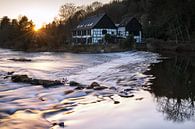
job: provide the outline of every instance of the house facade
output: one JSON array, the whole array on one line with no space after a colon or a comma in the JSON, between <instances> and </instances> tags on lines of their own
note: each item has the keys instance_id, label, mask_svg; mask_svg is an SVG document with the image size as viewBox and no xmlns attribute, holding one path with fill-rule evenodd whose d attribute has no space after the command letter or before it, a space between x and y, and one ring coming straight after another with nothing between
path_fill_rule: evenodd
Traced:
<instances>
[{"instance_id":1,"label":"house facade","mask_svg":"<svg viewBox=\"0 0 195 129\"><path fill-rule=\"evenodd\" d=\"M105 14L100 14L93 16L87 18L80 22L73 31L72 34L73 43L76 45L77 44L93 44L104 43L105 41L105 35L108 34L112 36L113 37L126 39L125 38L132 34L133 35L135 40L137 43L141 43L142 41L142 26L137 19L133 17L131 18L126 18L121 21L121 23L116 26L108 16L104 13Z\"/></svg>"},{"instance_id":2,"label":"house facade","mask_svg":"<svg viewBox=\"0 0 195 129\"><path fill-rule=\"evenodd\" d=\"M142 41L142 26L139 22L135 17L128 17L124 19L123 19L119 25L118 28L118 37L126 38L132 34L133 35L136 42L137 43L141 43Z\"/></svg>"},{"instance_id":3,"label":"house facade","mask_svg":"<svg viewBox=\"0 0 195 129\"><path fill-rule=\"evenodd\" d=\"M76 44L95 44L102 43L104 42L104 38L106 34L111 34L109 35L116 36L117 34L117 29L115 25L109 17L105 14L99 14L94 16L86 18L85 20L81 21L79 25L73 30L73 34L72 39L73 37L73 43Z\"/></svg>"}]
</instances>

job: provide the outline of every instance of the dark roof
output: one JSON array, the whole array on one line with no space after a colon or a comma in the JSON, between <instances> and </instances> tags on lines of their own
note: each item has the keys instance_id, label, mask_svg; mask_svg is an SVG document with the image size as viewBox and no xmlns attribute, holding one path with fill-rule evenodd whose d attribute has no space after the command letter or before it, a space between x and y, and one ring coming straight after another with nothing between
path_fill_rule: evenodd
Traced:
<instances>
[{"instance_id":1,"label":"dark roof","mask_svg":"<svg viewBox=\"0 0 195 129\"><path fill-rule=\"evenodd\" d=\"M77 25L76 29L82 29L80 30L85 29L90 29L94 27L106 14L105 13L101 13L103 14L99 14L94 16L89 17L82 21Z\"/></svg>"},{"instance_id":2,"label":"dark roof","mask_svg":"<svg viewBox=\"0 0 195 129\"><path fill-rule=\"evenodd\" d=\"M127 26L128 23L136 17L127 17L123 19L120 23L119 27L123 27Z\"/></svg>"}]
</instances>

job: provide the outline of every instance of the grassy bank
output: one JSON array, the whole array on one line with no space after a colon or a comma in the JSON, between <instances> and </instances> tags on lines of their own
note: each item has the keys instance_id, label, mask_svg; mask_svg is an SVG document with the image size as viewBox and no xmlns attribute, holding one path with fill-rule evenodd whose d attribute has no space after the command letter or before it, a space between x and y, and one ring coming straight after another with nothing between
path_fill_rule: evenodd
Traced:
<instances>
[{"instance_id":1,"label":"grassy bank","mask_svg":"<svg viewBox=\"0 0 195 129\"><path fill-rule=\"evenodd\" d=\"M67 44L55 46L55 43L52 48L46 44L41 46L35 46L37 45L25 47L23 45L19 46L12 46L10 45L12 47L4 46L0 46L3 48L10 49L18 51L33 52L63 52L82 53L103 53L118 52L122 52L132 50L144 51L161 52L165 51L174 52L195 52L195 43L191 42L177 42L177 43L174 41L165 41L157 39L149 39L145 40L145 43L131 43L126 41L124 42L119 43L99 44L79 45L75 45Z\"/></svg>"},{"instance_id":2,"label":"grassy bank","mask_svg":"<svg viewBox=\"0 0 195 129\"><path fill-rule=\"evenodd\" d=\"M39 47L30 47L26 49L25 49L21 47L3 47L1 48L11 49L17 51L34 52L64 52L81 53L102 53L119 52L128 51L132 49L133 48L129 46L125 47L120 43L117 43L113 44L97 44L91 45L93 44L89 45L70 45L66 44L62 46L58 47L53 47L53 48L45 46Z\"/></svg>"},{"instance_id":3,"label":"grassy bank","mask_svg":"<svg viewBox=\"0 0 195 129\"><path fill-rule=\"evenodd\" d=\"M70 43L60 43L57 41L52 40L47 42L43 42L38 40L36 42L24 41L16 40L18 41L12 41L4 43L1 43L0 46L2 48L10 49L18 51L33 52L64 52L83 53L102 53L119 52L128 51L132 49L134 44L132 41L124 40L121 41L116 43L111 43L93 44L89 44L85 45L77 44L73 45Z\"/></svg>"},{"instance_id":4,"label":"grassy bank","mask_svg":"<svg viewBox=\"0 0 195 129\"><path fill-rule=\"evenodd\" d=\"M155 39L149 39L145 41L146 45L146 49L150 51L165 51L180 52L195 52L195 43L191 42L184 42L178 41L180 42L170 41L166 41Z\"/></svg>"}]
</instances>

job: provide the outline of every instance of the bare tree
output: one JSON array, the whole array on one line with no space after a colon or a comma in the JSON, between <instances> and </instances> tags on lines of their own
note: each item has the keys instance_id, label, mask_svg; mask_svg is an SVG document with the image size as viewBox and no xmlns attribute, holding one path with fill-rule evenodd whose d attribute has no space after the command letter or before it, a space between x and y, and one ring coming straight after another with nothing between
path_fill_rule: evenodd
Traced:
<instances>
[{"instance_id":1,"label":"bare tree","mask_svg":"<svg viewBox=\"0 0 195 129\"><path fill-rule=\"evenodd\" d=\"M77 7L72 3L68 3L66 4L61 6L59 12L59 16L61 21L67 21L70 17L71 16L77 11Z\"/></svg>"},{"instance_id":2,"label":"bare tree","mask_svg":"<svg viewBox=\"0 0 195 129\"><path fill-rule=\"evenodd\" d=\"M91 6L93 10L94 11L103 6L104 5L100 2L96 1L92 3Z\"/></svg>"}]
</instances>

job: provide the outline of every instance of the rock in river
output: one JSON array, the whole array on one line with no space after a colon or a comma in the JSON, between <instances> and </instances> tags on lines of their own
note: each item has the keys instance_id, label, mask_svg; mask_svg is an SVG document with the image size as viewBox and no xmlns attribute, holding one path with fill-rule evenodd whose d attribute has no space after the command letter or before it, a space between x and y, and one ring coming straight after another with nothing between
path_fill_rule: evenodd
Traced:
<instances>
[{"instance_id":1,"label":"rock in river","mask_svg":"<svg viewBox=\"0 0 195 129\"><path fill-rule=\"evenodd\" d=\"M89 86L86 88L88 89L101 90L107 89L107 87L103 86L99 86L101 85L96 82L94 82Z\"/></svg>"},{"instance_id":2,"label":"rock in river","mask_svg":"<svg viewBox=\"0 0 195 129\"><path fill-rule=\"evenodd\" d=\"M81 86L81 84L77 82L73 81L70 81L69 84L71 86Z\"/></svg>"},{"instance_id":3,"label":"rock in river","mask_svg":"<svg viewBox=\"0 0 195 129\"><path fill-rule=\"evenodd\" d=\"M96 87L101 87L99 86L101 85L96 82L92 82L94 83L90 83L92 84L88 86L87 89L92 89Z\"/></svg>"},{"instance_id":4,"label":"rock in river","mask_svg":"<svg viewBox=\"0 0 195 129\"><path fill-rule=\"evenodd\" d=\"M18 82L29 83L33 80L26 75L13 75L12 77L11 75L11 80L14 82Z\"/></svg>"},{"instance_id":5,"label":"rock in river","mask_svg":"<svg viewBox=\"0 0 195 129\"><path fill-rule=\"evenodd\" d=\"M68 91L64 91L64 92L66 95L74 92L74 90L66 90Z\"/></svg>"},{"instance_id":6,"label":"rock in river","mask_svg":"<svg viewBox=\"0 0 195 129\"><path fill-rule=\"evenodd\" d=\"M14 59L8 59L12 61L25 62L31 62L33 60L29 59L21 58L17 59L13 58Z\"/></svg>"},{"instance_id":7,"label":"rock in river","mask_svg":"<svg viewBox=\"0 0 195 129\"><path fill-rule=\"evenodd\" d=\"M92 89L97 90L103 90L108 88L104 86L97 86L99 87L95 87Z\"/></svg>"},{"instance_id":8,"label":"rock in river","mask_svg":"<svg viewBox=\"0 0 195 129\"><path fill-rule=\"evenodd\" d=\"M129 94L126 92L123 91L118 94L120 97L128 98L133 97L135 96L131 94Z\"/></svg>"},{"instance_id":9,"label":"rock in river","mask_svg":"<svg viewBox=\"0 0 195 129\"><path fill-rule=\"evenodd\" d=\"M43 87L47 88L58 85L62 85L64 84L60 82L62 81L54 80L56 81L49 80L35 79L30 78L26 75L14 75L10 77L12 78L10 79L14 82L25 83L36 85L43 85Z\"/></svg>"}]
</instances>

